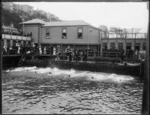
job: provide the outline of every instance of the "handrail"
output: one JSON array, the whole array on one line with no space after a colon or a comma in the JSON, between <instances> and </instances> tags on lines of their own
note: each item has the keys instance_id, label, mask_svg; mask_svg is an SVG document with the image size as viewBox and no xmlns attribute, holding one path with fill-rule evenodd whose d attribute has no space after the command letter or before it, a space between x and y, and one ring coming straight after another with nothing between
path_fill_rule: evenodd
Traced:
<instances>
[{"instance_id":1,"label":"handrail","mask_svg":"<svg viewBox=\"0 0 150 115\"><path fill-rule=\"evenodd\" d=\"M24 52L23 51L23 55L22 55L20 60L18 64L20 66L21 66L23 62L27 55L28 54L26 54L28 50L29 52L29 48L26 48Z\"/></svg>"}]
</instances>

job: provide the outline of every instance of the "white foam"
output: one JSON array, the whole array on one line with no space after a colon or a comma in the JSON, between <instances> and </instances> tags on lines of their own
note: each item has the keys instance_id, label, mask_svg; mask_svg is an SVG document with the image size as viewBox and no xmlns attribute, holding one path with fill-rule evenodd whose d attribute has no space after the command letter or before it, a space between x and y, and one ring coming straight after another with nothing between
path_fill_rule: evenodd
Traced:
<instances>
[{"instance_id":1,"label":"white foam","mask_svg":"<svg viewBox=\"0 0 150 115\"><path fill-rule=\"evenodd\" d=\"M35 67L37 66L32 66L34 67L19 67L12 69L6 70L6 72L16 72L19 71L17 72L21 71L25 71L29 70L29 71L37 68Z\"/></svg>"},{"instance_id":2,"label":"white foam","mask_svg":"<svg viewBox=\"0 0 150 115\"><path fill-rule=\"evenodd\" d=\"M49 68L37 68L30 71L35 72L41 74L48 73L52 70Z\"/></svg>"},{"instance_id":3,"label":"white foam","mask_svg":"<svg viewBox=\"0 0 150 115\"><path fill-rule=\"evenodd\" d=\"M38 68L35 66L31 67L19 67L12 70L8 70L5 72L11 72L9 71L14 72L21 71L32 72L38 74L47 74L49 76L66 76L72 78L82 77L86 77L87 79L88 80L101 81L110 80L108 81L119 82L123 82L133 80L134 78L130 76L124 75L119 75L112 73L113 74L107 73L97 72L81 71L77 71L73 69L69 70L64 70L56 68L49 68L51 67L43 68Z\"/></svg>"},{"instance_id":4,"label":"white foam","mask_svg":"<svg viewBox=\"0 0 150 115\"><path fill-rule=\"evenodd\" d=\"M111 74L95 73L91 73L89 76L89 80L102 81L107 80L115 82L124 82L129 81L135 79L133 77L125 75L118 75L113 73Z\"/></svg>"}]
</instances>

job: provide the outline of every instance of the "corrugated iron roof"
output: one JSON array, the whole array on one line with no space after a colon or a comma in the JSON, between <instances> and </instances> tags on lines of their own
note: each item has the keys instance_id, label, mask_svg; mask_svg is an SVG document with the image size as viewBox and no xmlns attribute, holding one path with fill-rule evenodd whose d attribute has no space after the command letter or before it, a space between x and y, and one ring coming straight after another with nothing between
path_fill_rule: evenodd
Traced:
<instances>
[{"instance_id":1,"label":"corrugated iron roof","mask_svg":"<svg viewBox=\"0 0 150 115\"><path fill-rule=\"evenodd\" d=\"M42 20L38 19L32 19L34 20L30 20L22 23L20 24L43 24L43 27L51 27L49 26L53 27L66 26L90 26L96 29L98 29L98 28L93 26L86 22L82 20L71 20L67 21L69 20L65 21L58 21L46 22Z\"/></svg>"},{"instance_id":2,"label":"corrugated iron roof","mask_svg":"<svg viewBox=\"0 0 150 115\"><path fill-rule=\"evenodd\" d=\"M60 21L50 22L46 22L45 25L42 26L70 26L83 25L91 25L81 20L74 20L72 21Z\"/></svg>"},{"instance_id":3,"label":"corrugated iron roof","mask_svg":"<svg viewBox=\"0 0 150 115\"><path fill-rule=\"evenodd\" d=\"M32 20L26 21L19 24L45 24L45 21L38 19L34 19Z\"/></svg>"}]
</instances>

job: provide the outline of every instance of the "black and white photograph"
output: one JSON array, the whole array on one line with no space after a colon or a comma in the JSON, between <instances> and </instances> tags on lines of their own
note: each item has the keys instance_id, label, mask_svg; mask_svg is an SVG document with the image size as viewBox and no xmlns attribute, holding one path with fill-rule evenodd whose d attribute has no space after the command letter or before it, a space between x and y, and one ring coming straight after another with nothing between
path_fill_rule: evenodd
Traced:
<instances>
[{"instance_id":1,"label":"black and white photograph","mask_svg":"<svg viewBox=\"0 0 150 115\"><path fill-rule=\"evenodd\" d=\"M125 114L148 115L149 97L149 74L149 6L149 2L50 2L46 1L34 2L15 2L1 2L1 34L2 38L1 41L1 74L2 110L2 114Z\"/></svg>"}]
</instances>

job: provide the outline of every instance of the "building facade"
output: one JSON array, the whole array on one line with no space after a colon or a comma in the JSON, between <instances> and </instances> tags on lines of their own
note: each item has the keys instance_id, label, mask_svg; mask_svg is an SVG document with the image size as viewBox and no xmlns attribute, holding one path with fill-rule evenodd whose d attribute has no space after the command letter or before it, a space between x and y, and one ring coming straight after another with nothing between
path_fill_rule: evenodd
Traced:
<instances>
[{"instance_id":1,"label":"building facade","mask_svg":"<svg viewBox=\"0 0 150 115\"><path fill-rule=\"evenodd\" d=\"M146 50L146 42L147 34L145 33L109 33L109 37L107 37L101 36L102 41L101 39L103 45L102 45L104 49L124 49L125 51L130 50L134 50L132 51L138 50L138 51L142 50Z\"/></svg>"},{"instance_id":2,"label":"building facade","mask_svg":"<svg viewBox=\"0 0 150 115\"><path fill-rule=\"evenodd\" d=\"M38 46L46 47L51 46L55 47L59 46L60 48L64 50L67 46L69 46L75 49L91 49L98 52L102 52L102 49L115 49L122 50L122 48L125 52L132 49L133 51L138 50L146 50L146 38L147 38L145 33L139 34L141 33L136 34L136 33L129 34L117 33L116 35L112 33L108 33L107 38L105 35L100 29L93 26L83 21L65 21L49 22L45 22L41 20L37 19L35 19L20 23L23 25L24 29L23 29L25 34L32 33L32 38L35 44Z\"/></svg>"},{"instance_id":3,"label":"building facade","mask_svg":"<svg viewBox=\"0 0 150 115\"><path fill-rule=\"evenodd\" d=\"M24 33L28 33L32 32L32 37L34 41L34 43L38 45L39 46L58 46L58 45L63 49L64 47L64 49L68 46L69 46L76 49L84 49L91 48L97 50L100 44L100 31L98 28L94 27L87 23L83 21L65 21L49 22L45 22L38 19L33 19L35 20L32 20L22 23L24 26Z\"/></svg>"},{"instance_id":4,"label":"building facade","mask_svg":"<svg viewBox=\"0 0 150 115\"><path fill-rule=\"evenodd\" d=\"M2 27L2 47L8 47L6 48L12 47L16 47L16 43L19 43L21 45L30 45L31 41L31 37L29 36L25 36L21 35L19 31L17 31L19 30L13 27L3 26Z\"/></svg>"}]
</instances>

